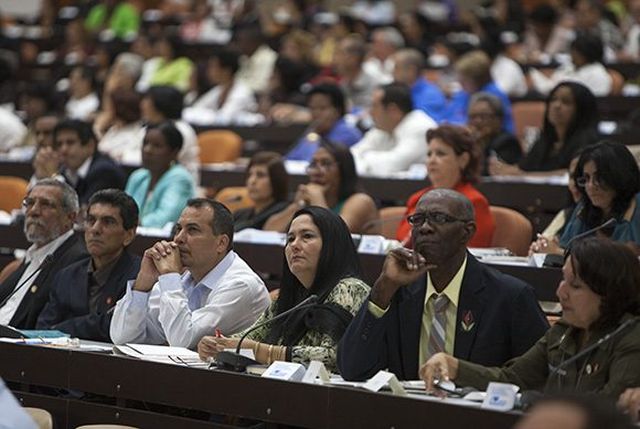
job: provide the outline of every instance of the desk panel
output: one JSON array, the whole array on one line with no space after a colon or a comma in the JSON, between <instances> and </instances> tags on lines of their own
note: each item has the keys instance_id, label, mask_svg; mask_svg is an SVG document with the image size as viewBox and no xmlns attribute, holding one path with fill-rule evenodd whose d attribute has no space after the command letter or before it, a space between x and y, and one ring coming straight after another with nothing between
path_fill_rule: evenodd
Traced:
<instances>
[{"instance_id":1,"label":"desk panel","mask_svg":"<svg viewBox=\"0 0 640 429\"><path fill-rule=\"evenodd\" d=\"M328 404L328 389L299 383L291 383L220 371L210 371L143 361L122 357L84 353L71 353L69 383L71 389L92 392L118 398L138 400L189 409L240 416L267 421L275 421L292 425L314 428L327 427L326 420L314 414L313 406L325 410ZM86 374L100 374L100 377L87 377ZM304 398L299 401L296 405L296 398Z\"/></svg>"}]
</instances>

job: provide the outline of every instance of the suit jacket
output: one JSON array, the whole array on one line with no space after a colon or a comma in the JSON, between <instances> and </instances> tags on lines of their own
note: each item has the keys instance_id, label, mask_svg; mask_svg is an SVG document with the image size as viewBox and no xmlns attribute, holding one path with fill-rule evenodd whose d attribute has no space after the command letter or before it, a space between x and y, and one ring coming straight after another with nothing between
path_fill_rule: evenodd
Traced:
<instances>
[{"instance_id":1,"label":"suit jacket","mask_svg":"<svg viewBox=\"0 0 640 429\"><path fill-rule=\"evenodd\" d=\"M502 273L477 261L469 253L460 292L454 347L454 357L489 366L498 366L528 350L548 330L548 323L538 304L532 287L518 279ZM418 363L420 335L426 289L426 276L422 276L413 284L400 288L396 293L388 310L383 317L377 318L368 311L368 301L364 303L339 344L338 351L338 364L341 375L347 380L360 380L369 378L382 369L388 369L402 379L418 379L419 361Z\"/></svg>"},{"instance_id":2,"label":"suit jacket","mask_svg":"<svg viewBox=\"0 0 640 429\"><path fill-rule=\"evenodd\" d=\"M79 178L78 182L75 187L81 205L86 204L91 196L97 191L102 189L115 188L123 190L126 182L126 175L117 163L108 156L100 152L96 151L93 156L87 175L83 178ZM69 184L70 182L65 175L65 179Z\"/></svg>"},{"instance_id":3,"label":"suit jacket","mask_svg":"<svg viewBox=\"0 0 640 429\"><path fill-rule=\"evenodd\" d=\"M59 271L74 262L86 257L87 253L84 242L79 234L75 234L61 244L52 255L51 263L45 264L33 282L33 285L22 300L9 324L15 328L24 329L34 329L39 315L48 300L50 287L55 276ZM17 270L7 278L0 286L0 291L11 291L16 287L22 273Z\"/></svg>"},{"instance_id":4,"label":"suit jacket","mask_svg":"<svg viewBox=\"0 0 640 429\"><path fill-rule=\"evenodd\" d=\"M97 313L90 313L89 304L89 277L88 270L91 258L86 258L75 263L60 271L52 282L49 301L40 315L36 325L38 329L57 329L69 334L73 337L97 341L110 342L109 331L111 319L116 302L124 295L127 281L135 279L140 267L140 257L132 255L125 250L120 257L113 268L106 283L99 292L98 306Z\"/></svg>"}]
</instances>

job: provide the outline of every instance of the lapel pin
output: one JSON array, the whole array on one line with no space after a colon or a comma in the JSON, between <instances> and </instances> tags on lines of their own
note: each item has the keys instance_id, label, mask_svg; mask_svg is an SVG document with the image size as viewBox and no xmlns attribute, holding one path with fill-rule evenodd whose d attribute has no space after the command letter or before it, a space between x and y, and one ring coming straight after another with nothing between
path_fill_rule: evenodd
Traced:
<instances>
[{"instance_id":1,"label":"lapel pin","mask_svg":"<svg viewBox=\"0 0 640 429\"><path fill-rule=\"evenodd\" d=\"M472 312L468 309L464 314L461 323L462 329L466 332L468 332L472 330L475 324L475 323Z\"/></svg>"},{"instance_id":2,"label":"lapel pin","mask_svg":"<svg viewBox=\"0 0 640 429\"><path fill-rule=\"evenodd\" d=\"M38 286L37 285L33 285L32 287L31 285L30 292L32 293L36 293L38 289Z\"/></svg>"},{"instance_id":3,"label":"lapel pin","mask_svg":"<svg viewBox=\"0 0 640 429\"><path fill-rule=\"evenodd\" d=\"M108 297L106 300L107 305L111 305L113 301L112 297Z\"/></svg>"},{"instance_id":4,"label":"lapel pin","mask_svg":"<svg viewBox=\"0 0 640 429\"><path fill-rule=\"evenodd\" d=\"M589 376L593 371L593 368L592 368L591 364L587 364L586 367L586 372Z\"/></svg>"}]
</instances>

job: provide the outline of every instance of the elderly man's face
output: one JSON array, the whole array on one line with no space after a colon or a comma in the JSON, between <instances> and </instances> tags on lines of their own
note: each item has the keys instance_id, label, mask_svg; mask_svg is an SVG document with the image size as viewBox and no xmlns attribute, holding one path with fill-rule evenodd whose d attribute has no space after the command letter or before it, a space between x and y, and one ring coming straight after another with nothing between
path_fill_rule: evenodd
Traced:
<instances>
[{"instance_id":1,"label":"elderly man's face","mask_svg":"<svg viewBox=\"0 0 640 429\"><path fill-rule=\"evenodd\" d=\"M62 190L54 186L35 186L27 196L23 202L23 206L25 210L25 216L24 232L28 241L35 244L39 247L48 243L58 237L72 228L75 217L75 213L66 213L62 206L63 197Z\"/></svg>"},{"instance_id":2,"label":"elderly man's face","mask_svg":"<svg viewBox=\"0 0 640 429\"><path fill-rule=\"evenodd\" d=\"M475 223L473 219L466 219L459 202L450 198L430 195L426 195L419 202L414 215L422 215L427 218L419 225L414 225L412 232L414 247L428 262L438 265L445 263L454 256L465 249L467 243L475 232Z\"/></svg>"}]
</instances>

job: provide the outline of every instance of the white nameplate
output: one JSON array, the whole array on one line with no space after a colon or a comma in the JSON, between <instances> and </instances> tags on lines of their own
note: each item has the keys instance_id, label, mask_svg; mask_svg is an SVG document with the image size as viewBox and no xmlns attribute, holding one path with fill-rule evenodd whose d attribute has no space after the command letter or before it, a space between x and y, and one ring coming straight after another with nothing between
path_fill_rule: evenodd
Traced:
<instances>
[{"instance_id":1,"label":"white nameplate","mask_svg":"<svg viewBox=\"0 0 640 429\"><path fill-rule=\"evenodd\" d=\"M488 386L486 396L481 406L482 408L503 411L508 411L513 409L515 403L516 395L519 389L516 385L504 383L491 382Z\"/></svg>"},{"instance_id":2,"label":"white nameplate","mask_svg":"<svg viewBox=\"0 0 640 429\"><path fill-rule=\"evenodd\" d=\"M362 235L361 240L358 247L358 253L369 254L383 254L385 247L385 237L378 235Z\"/></svg>"},{"instance_id":3,"label":"white nameplate","mask_svg":"<svg viewBox=\"0 0 640 429\"><path fill-rule=\"evenodd\" d=\"M407 395L406 391L394 374L386 371L379 371L376 375L366 382L363 386L364 388L373 392L377 392L384 387L388 386L392 391L393 395Z\"/></svg>"},{"instance_id":4,"label":"white nameplate","mask_svg":"<svg viewBox=\"0 0 640 429\"><path fill-rule=\"evenodd\" d=\"M315 360L310 362L309 366L301 382L315 384L324 384L330 382L330 375L323 363Z\"/></svg>"},{"instance_id":5,"label":"white nameplate","mask_svg":"<svg viewBox=\"0 0 640 429\"><path fill-rule=\"evenodd\" d=\"M262 377L292 381L301 381L305 374L305 367L298 363L279 361L274 361L262 375Z\"/></svg>"}]
</instances>

